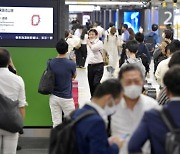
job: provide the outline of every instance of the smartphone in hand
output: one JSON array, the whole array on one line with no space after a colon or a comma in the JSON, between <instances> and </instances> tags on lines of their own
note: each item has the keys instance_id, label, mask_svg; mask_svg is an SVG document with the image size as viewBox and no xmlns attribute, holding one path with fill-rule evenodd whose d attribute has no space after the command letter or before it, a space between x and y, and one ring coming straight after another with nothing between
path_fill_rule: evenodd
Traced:
<instances>
[{"instance_id":1,"label":"smartphone in hand","mask_svg":"<svg viewBox=\"0 0 180 154\"><path fill-rule=\"evenodd\" d=\"M126 139L129 135L130 134L125 134L121 136L120 139L122 140Z\"/></svg>"}]
</instances>

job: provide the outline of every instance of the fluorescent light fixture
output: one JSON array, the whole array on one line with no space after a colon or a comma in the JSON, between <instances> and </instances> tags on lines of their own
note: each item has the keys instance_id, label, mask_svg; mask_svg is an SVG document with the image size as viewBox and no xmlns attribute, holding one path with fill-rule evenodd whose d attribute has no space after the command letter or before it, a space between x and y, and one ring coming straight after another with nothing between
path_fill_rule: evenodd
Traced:
<instances>
[{"instance_id":1,"label":"fluorescent light fixture","mask_svg":"<svg viewBox=\"0 0 180 154\"><path fill-rule=\"evenodd\" d=\"M143 5L143 3L141 2L132 2L134 1L130 2L106 2L108 1L101 2L95 1L97 2L82 2L84 1L80 2L82 1L77 2L71 1L66 1L65 4L68 5Z\"/></svg>"},{"instance_id":2,"label":"fluorescent light fixture","mask_svg":"<svg viewBox=\"0 0 180 154\"><path fill-rule=\"evenodd\" d=\"M100 11L100 6L88 5L69 5L69 11L72 12L87 12Z\"/></svg>"}]
</instances>

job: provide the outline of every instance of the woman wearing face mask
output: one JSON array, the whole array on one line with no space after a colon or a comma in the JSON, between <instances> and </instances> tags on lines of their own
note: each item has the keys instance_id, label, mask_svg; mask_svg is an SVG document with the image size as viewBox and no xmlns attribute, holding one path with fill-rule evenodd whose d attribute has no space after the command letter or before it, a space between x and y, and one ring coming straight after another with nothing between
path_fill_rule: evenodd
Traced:
<instances>
[{"instance_id":1,"label":"woman wearing face mask","mask_svg":"<svg viewBox=\"0 0 180 154\"><path fill-rule=\"evenodd\" d=\"M90 29L88 34L87 47L87 53L88 71L88 78L90 90L91 95L92 97L95 90L95 89L100 82L103 75L104 69L103 58L102 53L103 45L102 41L99 40L98 35L98 34L97 30L93 29Z\"/></svg>"}]
</instances>

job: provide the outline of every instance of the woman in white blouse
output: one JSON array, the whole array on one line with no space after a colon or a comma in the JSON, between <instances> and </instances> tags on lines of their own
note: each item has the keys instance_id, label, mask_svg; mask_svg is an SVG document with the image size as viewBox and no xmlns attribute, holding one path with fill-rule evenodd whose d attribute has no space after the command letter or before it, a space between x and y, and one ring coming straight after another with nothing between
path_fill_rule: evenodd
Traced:
<instances>
[{"instance_id":1,"label":"woman in white blouse","mask_svg":"<svg viewBox=\"0 0 180 154\"><path fill-rule=\"evenodd\" d=\"M116 68L118 68L119 55L118 54L118 48L120 45L120 41L118 33L115 27L111 27L110 30L105 31L107 32L105 36L104 45L104 51L105 49L109 56L109 67L108 65L107 69L111 74L112 76Z\"/></svg>"},{"instance_id":2,"label":"woman in white blouse","mask_svg":"<svg viewBox=\"0 0 180 154\"><path fill-rule=\"evenodd\" d=\"M96 29L90 29L88 33L87 48L88 70L88 78L89 84L91 95L92 97L96 88L100 82L103 75L104 69L103 57L102 52L103 46L103 42L99 40L98 35L98 33Z\"/></svg>"}]
</instances>

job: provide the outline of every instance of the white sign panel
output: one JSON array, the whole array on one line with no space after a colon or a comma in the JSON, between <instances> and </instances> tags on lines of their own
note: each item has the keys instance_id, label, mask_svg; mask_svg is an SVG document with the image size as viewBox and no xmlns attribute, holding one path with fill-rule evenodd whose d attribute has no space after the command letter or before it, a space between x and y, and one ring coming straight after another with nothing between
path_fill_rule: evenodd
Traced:
<instances>
[{"instance_id":1,"label":"white sign panel","mask_svg":"<svg viewBox=\"0 0 180 154\"><path fill-rule=\"evenodd\" d=\"M53 33L53 8L49 8L31 7L0 7L0 33L51 33L49 34Z\"/></svg>"}]
</instances>

